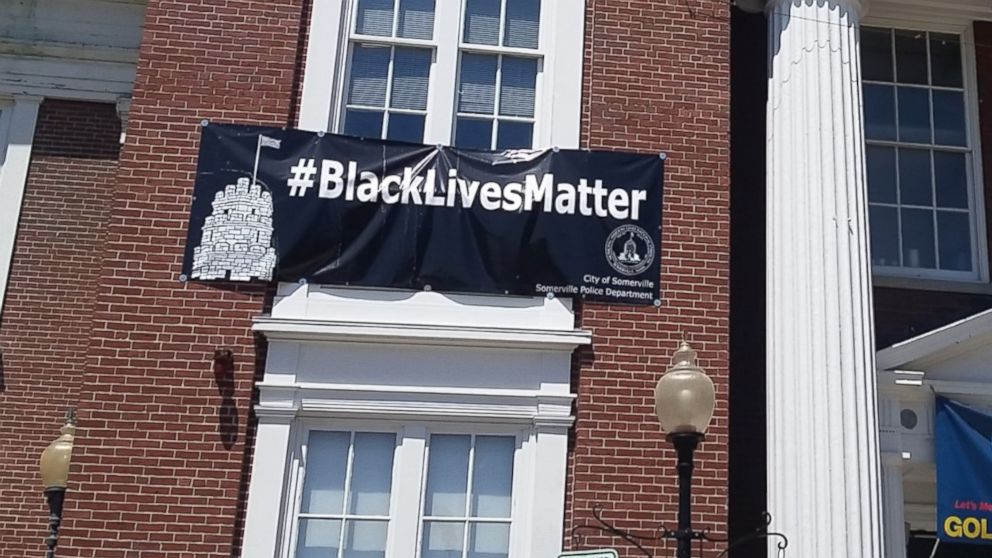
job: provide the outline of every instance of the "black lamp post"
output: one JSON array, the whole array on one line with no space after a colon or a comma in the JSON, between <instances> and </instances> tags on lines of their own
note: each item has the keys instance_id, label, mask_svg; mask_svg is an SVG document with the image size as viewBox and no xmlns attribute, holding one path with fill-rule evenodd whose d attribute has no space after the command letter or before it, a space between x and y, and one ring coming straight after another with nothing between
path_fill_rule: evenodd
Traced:
<instances>
[{"instance_id":1,"label":"black lamp post","mask_svg":"<svg viewBox=\"0 0 992 558\"><path fill-rule=\"evenodd\" d=\"M694 466L693 455L711 421L715 404L715 391L713 382L696 363L696 351L683 341L673 358L673 364L659 381L655 389L655 410L661 426L676 449L679 492L678 527L670 536L677 541L677 558L691 558L691 541L702 538L703 534L692 529L691 518L691 483Z\"/></svg>"},{"instance_id":2,"label":"black lamp post","mask_svg":"<svg viewBox=\"0 0 992 558\"><path fill-rule=\"evenodd\" d=\"M46 554L46 558L54 558L62 512L67 486L69 468L75 433L76 418L74 409L70 409L67 415L65 424L61 429L61 435L44 450L40 459L40 468L44 489L44 493L50 511L49 520L49 535L45 540L48 549Z\"/></svg>"}]
</instances>

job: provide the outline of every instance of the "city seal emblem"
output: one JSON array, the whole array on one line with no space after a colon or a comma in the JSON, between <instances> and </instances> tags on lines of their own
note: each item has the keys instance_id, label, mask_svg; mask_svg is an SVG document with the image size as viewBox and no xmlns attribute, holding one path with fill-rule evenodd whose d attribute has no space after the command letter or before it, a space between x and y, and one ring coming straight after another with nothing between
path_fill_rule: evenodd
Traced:
<instances>
[{"instance_id":1,"label":"city seal emblem","mask_svg":"<svg viewBox=\"0 0 992 558\"><path fill-rule=\"evenodd\" d=\"M605 244L606 259L613 269L624 275L630 276L640 274L650 268L655 259L655 245L649 234L643 229L635 225L628 224L618 227L608 237Z\"/></svg>"}]
</instances>

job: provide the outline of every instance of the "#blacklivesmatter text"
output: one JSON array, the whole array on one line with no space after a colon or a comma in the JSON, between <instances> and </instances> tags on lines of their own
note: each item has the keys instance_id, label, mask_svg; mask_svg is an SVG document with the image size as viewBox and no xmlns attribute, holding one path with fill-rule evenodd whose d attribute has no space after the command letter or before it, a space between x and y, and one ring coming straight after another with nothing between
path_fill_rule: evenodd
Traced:
<instances>
[{"instance_id":1,"label":"#blacklivesmatter text","mask_svg":"<svg viewBox=\"0 0 992 558\"><path fill-rule=\"evenodd\" d=\"M459 176L456 169L450 169L445 181L438 181L436 168L425 170L405 167L401 173L382 176L370 171L359 172L357 162L344 163L329 159L319 160L302 158L291 169L287 185L290 197L305 197L313 190L319 198L375 203L471 208L477 204L486 210L513 212L539 210L565 215L606 217L638 221L647 197L647 190L618 188L606 189L601 180L578 179L577 184L556 181L552 173L540 175L527 174L522 182L501 183L472 180Z\"/></svg>"}]
</instances>

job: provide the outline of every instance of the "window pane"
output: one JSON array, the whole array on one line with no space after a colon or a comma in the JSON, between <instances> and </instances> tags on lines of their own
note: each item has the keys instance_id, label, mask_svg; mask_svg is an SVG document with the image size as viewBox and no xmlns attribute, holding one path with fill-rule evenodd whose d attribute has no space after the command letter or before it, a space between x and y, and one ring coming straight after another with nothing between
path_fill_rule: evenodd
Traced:
<instances>
[{"instance_id":1,"label":"window pane","mask_svg":"<svg viewBox=\"0 0 992 558\"><path fill-rule=\"evenodd\" d=\"M866 149L867 178L870 202L896 203L896 175L895 148L889 147L868 145Z\"/></svg>"},{"instance_id":2,"label":"window pane","mask_svg":"<svg viewBox=\"0 0 992 558\"><path fill-rule=\"evenodd\" d=\"M892 39L890 29L861 28L861 43L862 75L864 80L885 81L893 81Z\"/></svg>"},{"instance_id":3,"label":"window pane","mask_svg":"<svg viewBox=\"0 0 992 558\"><path fill-rule=\"evenodd\" d=\"M393 458L395 446L395 435L382 433L356 433L354 443L354 453L350 494L349 513L360 515L388 515L389 511Z\"/></svg>"},{"instance_id":4,"label":"window pane","mask_svg":"<svg viewBox=\"0 0 992 558\"><path fill-rule=\"evenodd\" d=\"M510 524L471 524L468 557L473 558L504 558L508 556L509 534Z\"/></svg>"},{"instance_id":5,"label":"window pane","mask_svg":"<svg viewBox=\"0 0 992 558\"><path fill-rule=\"evenodd\" d=\"M356 32L360 34L383 36L392 36L393 14L393 0L359 0L356 19Z\"/></svg>"},{"instance_id":6,"label":"window pane","mask_svg":"<svg viewBox=\"0 0 992 558\"><path fill-rule=\"evenodd\" d=\"M538 48L538 43L540 8L540 0L506 0L506 6L507 12L504 36L504 46L523 48Z\"/></svg>"},{"instance_id":7,"label":"window pane","mask_svg":"<svg viewBox=\"0 0 992 558\"><path fill-rule=\"evenodd\" d=\"M463 118L459 117L456 122L455 147L486 150L491 149L491 139L493 120Z\"/></svg>"},{"instance_id":8,"label":"window pane","mask_svg":"<svg viewBox=\"0 0 992 558\"><path fill-rule=\"evenodd\" d=\"M496 84L497 56L465 53L462 56L459 95L458 112L486 114L490 115L494 113Z\"/></svg>"},{"instance_id":9,"label":"window pane","mask_svg":"<svg viewBox=\"0 0 992 558\"><path fill-rule=\"evenodd\" d=\"M434 0L401 0L399 7L398 37L429 40L433 38L434 10Z\"/></svg>"},{"instance_id":10,"label":"window pane","mask_svg":"<svg viewBox=\"0 0 992 558\"><path fill-rule=\"evenodd\" d=\"M351 77L349 81L348 104L375 107L384 107L385 103L386 85L390 55L390 48L361 45L354 46L351 68Z\"/></svg>"},{"instance_id":11,"label":"window pane","mask_svg":"<svg viewBox=\"0 0 992 558\"><path fill-rule=\"evenodd\" d=\"M350 434L341 432L311 432L307 446L305 480L301 508L302 513L312 513L339 514L343 511L345 477L350 443Z\"/></svg>"},{"instance_id":12,"label":"window pane","mask_svg":"<svg viewBox=\"0 0 992 558\"><path fill-rule=\"evenodd\" d=\"M962 212L949 212L941 211L937 213L940 263L940 269L960 271L972 271L969 214Z\"/></svg>"},{"instance_id":13,"label":"window pane","mask_svg":"<svg viewBox=\"0 0 992 558\"><path fill-rule=\"evenodd\" d=\"M427 49L403 48L396 48L394 56L393 83L390 104L392 108L419 110L426 110L427 104L429 76L431 64L432 52Z\"/></svg>"},{"instance_id":14,"label":"window pane","mask_svg":"<svg viewBox=\"0 0 992 558\"><path fill-rule=\"evenodd\" d=\"M296 558L322 558L337 557L340 537L340 520L299 519L299 521L299 532L296 547Z\"/></svg>"},{"instance_id":15,"label":"window pane","mask_svg":"<svg viewBox=\"0 0 992 558\"><path fill-rule=\"evenodd\" d=\"M895 37L896 61L897 66L896 73L898 82L903 83L928 84L927 76L928 72L927 63L927 52L926 32L903 30L895 30Z\"/></svg>"},{"instance_id":16,"label":"window pane","mask_svg":"<svg viewBox=\"0 0 992 558\"><path fill-rule=\"evenodd\" d=\"M929 90L921 88L898 87L899 140L905 142L924 143L931 144L930 110L929 103Z\"/></svg>"},{"instance_id":17,"label":"window pane","mask_svg":"<svg viewBox=\"0 0 992 558\"><path fill-rule=\"evenodd\" d=\"M930 37L932 84L938 86L963 87L962 74L961 49L958 36L947 34L931 33Z\"/></svg>"},{"instance_id":18,"label":"window pane","mask_svg":"<svg viewBox=\"0 0 992 558\"><path fill-rule=\"evenodd\" d=\"M897 208L870 205L870 231L872 258L872 264L882 266L900 266L899 254Z\"/></svg>"},{"instance_id":19,"label":"window pane","mask_svg":"<svg viewBox=\"0 0 992 558\"><path fill-rule=\"evenodd\" d=\"M387 135L387 139L415 143L422 143L424 135L425 119L424 115L398 113L391 113L389 119L389 123Z\"/></svg>"},{"instance_id":20,"label":"window pane","mask_svg":"<svg viewBox=\"0 0 992 558\"><path fill-rule=\"evenodd\" d=\"M464 532L465 524L460 522L425 522L421 558L461 558L462 554Z\"/></svg>"},{"instance_id":21,"label":"window pane","mask_svg":"<svg viewBox=\"0 0 992 558\"><path fill-rule=\"evenodd\" d=\"M533 125L529 123L509 121L500 121L498 125L497 136L497 143L496 148L500 150L507 149L529 149L532 147Z\"/></svg>"},{"instance_id":22,"label":"window pane","mask_svg":"<svg viewBox=\"0 0 992 558\"><path fill-rule=\"evenodd\" d=\"M502 60L500 96L500 114L506 116L533 117L534 113L537 69L537 60L504 56Z\"/></svg>"},{"instance_id":23,"label":"window pane","mask_svg":"<svg viewBox=\"0 0 992 558\"><path fill-rule=\"evenodd\" d=\"M478 436L476 440L474 459L471 515L475 517L487 517L506 518L510 517L513 467L513 460L516 443L513 437Z\"/></svg>"},{"instance_id":24,"label":"window pane","mask_svg":"<svg viewBox=\"0 0 992 558\"><path fill-rule=\"evenodd\" d=\"M958 92L934 90L932 93L933 97L935 143L942 145L967 146L967 141L963 93Z\"/></svg>"},{"instance_id":25,"label":"window pane","mask_svg":"<svg viewBox=\"0 0 992 558\"><path fill-rule=\"evenodd\" d=\"M436 435L430 438L425 509L425 516L449 516L464 517L466 510L466 500L469 454L471 440L470 436Z\"/></svg>"},{"instance_id":26,"label":"window pane","mask_svg":"<svg viewBox=\"0 0 992 558\"><path fill-rule=\"evenodd\" d=\"M933 206L933 197L931 183L930 152L926 150L912 149L899 149L899 158L900 200L902 204Z\"/></svg>"},{"instance_id":27,"label":"window pane","mask_svg":"<svg viewBox=\"0 0 992 558\"><path fill-rule=\"evenodd\" d=\"M936 182L936 197L938 206L943 207L968 209L968 198L966 164L966 156L962 153L953 153L936 151L934 155L934 171Z\"/></svg>"},{"instance_id":28,"label":"window pane","mask_svg":"<svg viewBox=\"0 0 992 558\"><path fill-rule=\"evenodd\" d=\"M468 43L490 45L498 45L500 20L500 2L496 0L467 0L465 7L464 42Z\"/></svg>"},{"instance_id":29,"label":"window pane","mask_svg":"<svg viewBox=\"0 0 992 558\"><path fill-rule=\"evenodd\" d=\"M932 269L936 267L933 217L933 212L929 210L913 209L901 209L902 227L903 253L903 266L915 268L927 268Z\"/></svg>"},{"instance_id":30,"label":"window pane","mask_svg":"<svg viewBox=\"0 0 992 558\"><path fill-rule=\"evenodd\" d=\"M381 558L385 556L385 549L388 523L384 521L348 521L344 546L343 558ZM325 558L336 558L333 556L325 556Z\"/></svg>"},{"instance_id":31,"label":"window pane","mask_svg":"<svg viewBox=\"0 0 992 558\"><path fill-rule=\"evenodd\" d=\"M886 140L896 140L894 88L889 86L865 84L863 90L865 121L865 131L867 139Z\"/></svg>"},{"instance_id":32,"label":"window pane","mask_svg":"<svg viewBox=\"0 0 992 558\"><path fill-rule=\"evenodd\" d=\"M345 117L344 134L362 137L380 138L382 129L383 113L375 111L367 111L348 109Z\"/></svg>"}]
</instances>

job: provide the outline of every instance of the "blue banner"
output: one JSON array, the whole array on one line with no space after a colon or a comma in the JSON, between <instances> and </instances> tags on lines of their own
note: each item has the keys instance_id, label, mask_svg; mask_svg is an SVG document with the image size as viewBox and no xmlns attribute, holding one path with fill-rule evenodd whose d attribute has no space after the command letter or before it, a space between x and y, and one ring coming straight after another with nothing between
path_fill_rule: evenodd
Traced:
<instances>
[{"instance_id":1,"label":"blue banner","mask_svg":"<svg viewBox=\"0 0 992 558\"><path fill-rule=\"evenodd\" d=\"M937 395L935 430L937 481L937 534L941 541L978 544L992 544L992 416Z\"/></svg>"}]
</instances>

